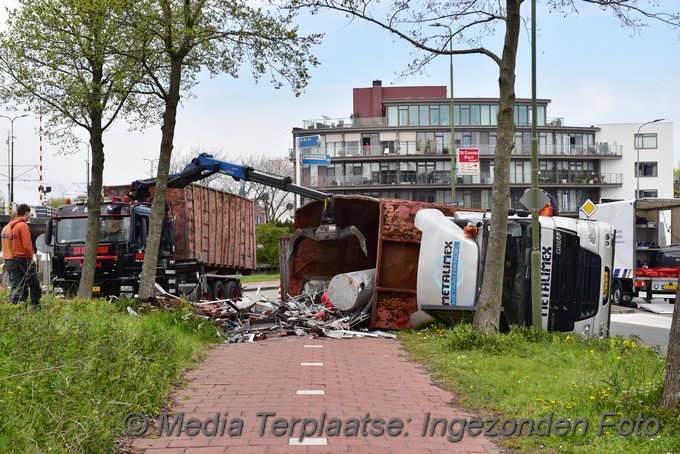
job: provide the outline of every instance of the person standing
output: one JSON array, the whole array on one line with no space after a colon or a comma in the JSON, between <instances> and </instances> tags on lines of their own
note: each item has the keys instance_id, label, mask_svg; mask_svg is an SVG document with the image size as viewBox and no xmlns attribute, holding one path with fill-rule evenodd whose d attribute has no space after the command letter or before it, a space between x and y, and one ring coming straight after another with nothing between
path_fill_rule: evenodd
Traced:
<instances>
[{"instance_id":1,"label":"person standing","mask_svg":"<svg viewBox=\"0 0 680 454\"><path fill-rule=\"evenodd\" d=\"M27 223L30 216L30 207L26 204L20 204L17 208L17 217L13 220L9 224L14 236L12 244L14 256L12 266L17 276L18 285L16 289L12 288L11 301L14 304L18 304L22 296L26 293L26 289L30 290L31 302L34 308L40 308L41 289L37 274L37 268L33 261L34 251L31 237L30 228Z\"/></svg>"},{"instance_id":2,"label":"person standing","mask_svg":"<svg viewBox=\"0 0 680 454\"><path fill-rule=\"evenodd\" d=\"M17 214L14 210L12 213L11 220L2 230L0 234L2 249L2 256L4 260L4 268L9 278L10 288L10 294L15 290L18 284L16 277L16 273L13 272L13 261L14 257L13 250L13 231L10 222L17 218Z\"/></svg>"}]
</instances>

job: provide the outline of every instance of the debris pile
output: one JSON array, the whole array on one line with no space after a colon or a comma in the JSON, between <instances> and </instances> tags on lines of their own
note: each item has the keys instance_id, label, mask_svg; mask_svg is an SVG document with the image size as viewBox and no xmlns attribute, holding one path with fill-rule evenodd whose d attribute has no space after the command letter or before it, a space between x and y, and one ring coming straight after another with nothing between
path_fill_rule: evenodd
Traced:
<instances>
[{"instance_id":1,"label":"debris pile","mask_svg":"<svg viewBox=\"0 0 680 454\"><path fill-rule=\"evenodd\" d=\"M288 296L288 301L274 300L258 295L259 299L253 300L246 295L239 300L224 299L189 303L197 314L214 320L223 330L223 335L228 343L253 342L275 336L313 336L339 339L357 337L379 337L396 338L395 334L379 331L367 331L372 300L350 311L340 311L331 301L327 290L305 292L297 296ZM180 300L176 297L160 290L157 293L154 299L159 307L168 309L174 306Z\"/></svg>"}]
</instances>

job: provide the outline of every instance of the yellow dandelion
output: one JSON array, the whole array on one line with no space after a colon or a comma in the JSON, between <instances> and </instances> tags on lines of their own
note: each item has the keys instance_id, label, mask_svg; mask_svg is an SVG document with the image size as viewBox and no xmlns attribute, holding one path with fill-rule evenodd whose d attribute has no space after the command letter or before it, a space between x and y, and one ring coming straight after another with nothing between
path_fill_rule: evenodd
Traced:
<instances>
[{"instance_id":1,"label":"yellow dandelion","mask_svg":"<svg viewBox=\"0 0 680 454\"><path fill-rule=\"evenodd\" d=\"M595 396L591 395L590 398L590 400L595 400Z\"/></svg>"}]
</instances>

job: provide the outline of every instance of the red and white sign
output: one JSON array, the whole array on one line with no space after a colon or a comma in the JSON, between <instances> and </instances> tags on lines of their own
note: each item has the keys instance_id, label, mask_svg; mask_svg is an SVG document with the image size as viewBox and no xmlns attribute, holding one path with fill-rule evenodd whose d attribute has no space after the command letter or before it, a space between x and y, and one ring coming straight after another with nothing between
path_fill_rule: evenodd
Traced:
<instances>
[{"instance_id":1,"label":"red and white sign","mask_svg":"<svg viewBox=\"0 0 680 454\"><path fill-rule=\"evenodd\" d=\"M458 164L457 175L480 175L479 156L479 149L471 148L458 148Z\"/></svg>"}]
</instances>

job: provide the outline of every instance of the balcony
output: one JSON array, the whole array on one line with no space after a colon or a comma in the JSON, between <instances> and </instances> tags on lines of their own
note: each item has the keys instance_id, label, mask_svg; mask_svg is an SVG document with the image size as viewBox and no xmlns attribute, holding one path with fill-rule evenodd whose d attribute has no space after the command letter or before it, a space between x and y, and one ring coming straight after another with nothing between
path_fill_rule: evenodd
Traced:
<instances>
[{"instance_id":1,"label":"balcony","mask_svg":"<svg viewBox=\"0 0 680 454\"><path fill-rule=\"evenodd\" d=\"M342 149L323 146L316 148L314 153L328 155L332 158L381 157L388 159L403 156L449 156L447 146L438 147L435 143L425 144L420 144L416 142L390 142L377 145L361 145L357 142L345 142ZM572 145L539 145L539 157L552 157L556 159L582 158L604 158L617 159L622 157L622 146L602 144L587 147ZM494 158L496 151L496 147L491 145L467 144L458 146L458 148L477 148L481 158ZM516 146L512 153L512 157L522 157L528 159L531 155L531 146Z\"/></svg>"},{"instance_id":2,"label":"balcony","mask_svg":"<svg viewBox=\"0 0 680 454\"><path fill-rule=\"evenodd\" d=\"M450 187L450 171L437 171L426 173L417 173L413 171L375 171L370 176L362 175L340 176L321 176L310 179L303 179L302 185L317 188L334 188L382 186L395 185L437 186L444 188ZM543 172L539 174L539 186L546 187L554 185L575 187L588 185L607 186L620 186L623 182L623 173L604 173L569 171L558 171L556 172ZM481 186L490 187L493 183L493 174L483 172L477 176L457 176L457 185L468 186ZM510 185L531 186L530 175L523 173L510 173Z\"/></svg>"},{"instance_id":3,"label":"balcony","mask_svg":"<svg viewBox=\"0 0 680 454\"><path fill-rule=\"evenodd\" d=\"M324 118L320 120L303 120L303 129L308 130L330 129L345 128L379 127L387 127L387 117L360 117L358 118Z\"/></svg>"}]
</instances>

